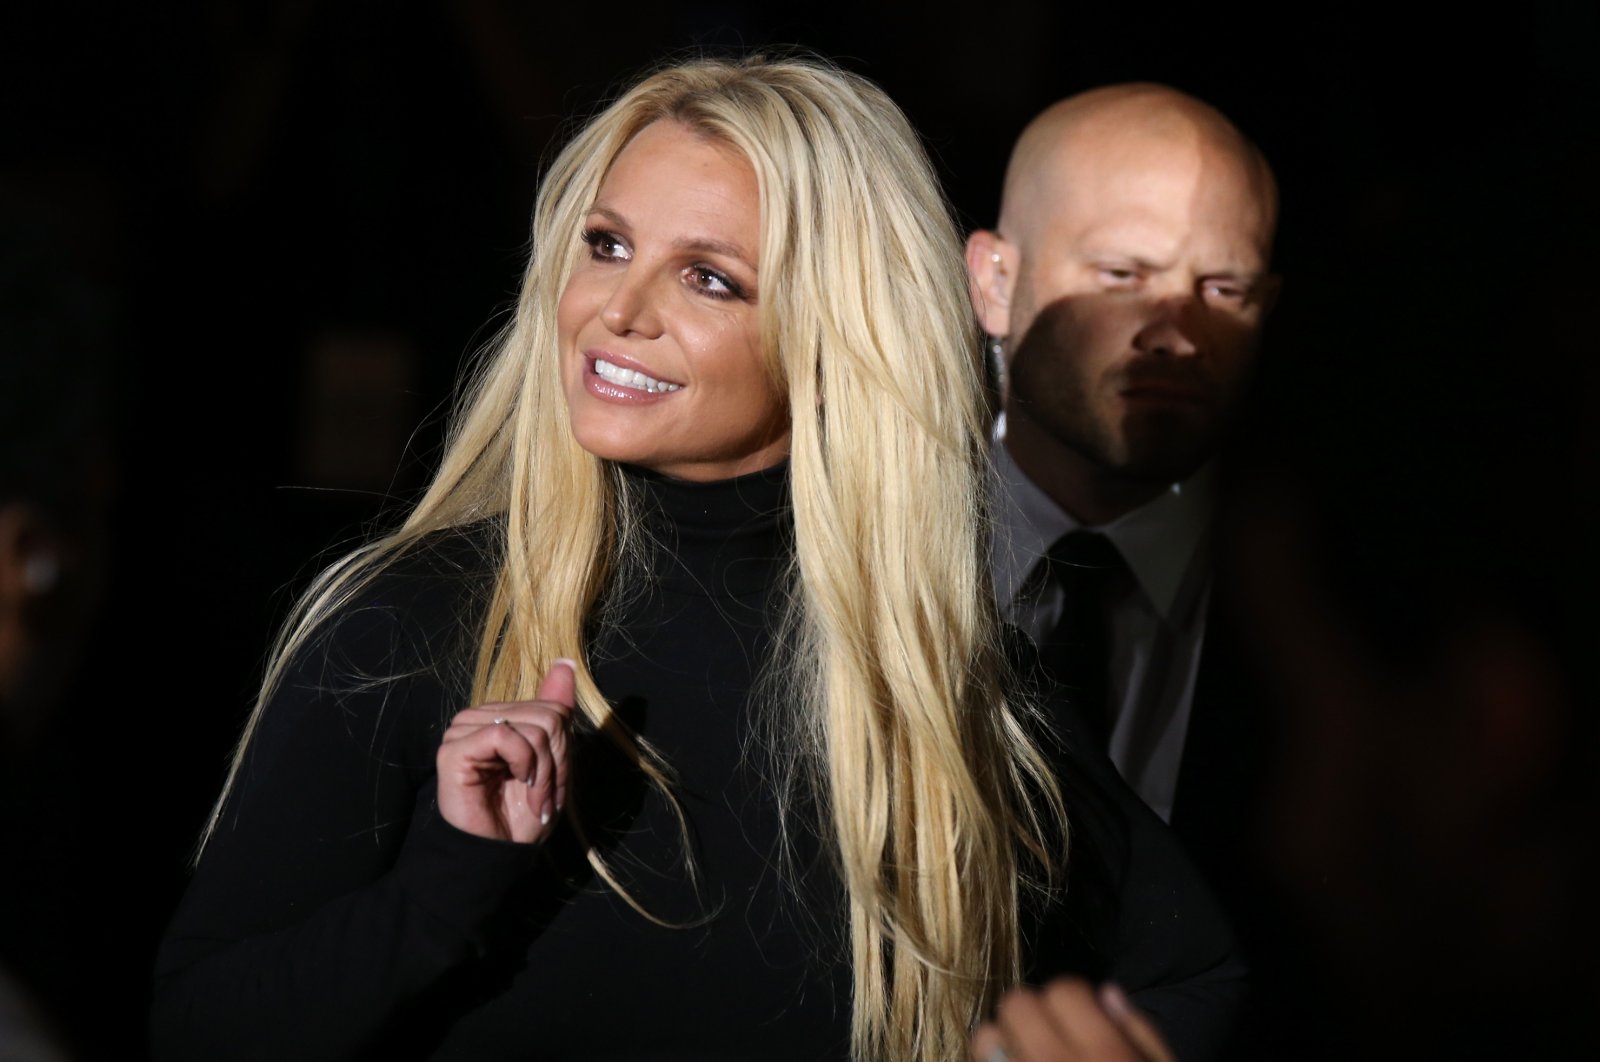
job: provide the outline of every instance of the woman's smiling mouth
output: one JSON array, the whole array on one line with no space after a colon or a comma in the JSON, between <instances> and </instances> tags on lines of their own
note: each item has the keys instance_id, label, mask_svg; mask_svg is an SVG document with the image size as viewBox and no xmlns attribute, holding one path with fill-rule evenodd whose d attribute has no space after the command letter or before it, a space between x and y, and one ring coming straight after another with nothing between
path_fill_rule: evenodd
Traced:
<instances>
[{"instance_id":1,"label":"woman's smiling mouth","mask_svg":"<svg viewBox=\"0 0 1600 1062\"><path fill-rule=\"evenodd\" d=\"M615 387L651 394L662 394L679 391L683 385L658 379L638 370L619 363L620 359L610 360L593 353L588 359L591 372L600 380Z\"/></svg>"}]
</instances>

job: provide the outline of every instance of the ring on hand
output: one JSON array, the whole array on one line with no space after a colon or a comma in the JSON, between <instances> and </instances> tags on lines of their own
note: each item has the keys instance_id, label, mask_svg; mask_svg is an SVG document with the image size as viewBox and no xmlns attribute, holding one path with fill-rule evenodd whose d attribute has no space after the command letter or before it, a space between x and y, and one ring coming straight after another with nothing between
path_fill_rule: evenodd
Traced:
<instances>
[{"instance_id":1,"label":"ring on hand","mask_svg":"<svg viewBox=\"0 0 1600 1062\"><path fill-rule=\"evenodd\" d=\"M493 719L493 724L498 726L506 724L507 720L503 717L497 717Z\"/></svg>"}]
</instances>

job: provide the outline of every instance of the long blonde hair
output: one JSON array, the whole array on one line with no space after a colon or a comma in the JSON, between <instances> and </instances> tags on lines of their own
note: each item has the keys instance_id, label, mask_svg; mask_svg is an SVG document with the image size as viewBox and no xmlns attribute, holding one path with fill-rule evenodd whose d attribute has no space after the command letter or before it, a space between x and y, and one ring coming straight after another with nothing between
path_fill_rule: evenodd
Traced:
<instances>
[{"instance_id":1,"label":"long blonde hair","mask_svg":"<svg viewBox=\"0 0 1600 1062\"><path fill-rule=\"evenodd\" d=\"M583 220L612 161L638 131L667 119L741 152L756 170L761 196L761 327L768 368L793 410L791 469L797 576L791 647L781 666L794 702L793 729L846 888L854 987L851 1043L857 1059L962 1059L972 1023L1021 972L1021 922L1029 888L1051 889L1065 846L1065 819L1058 787L1009 688L987 574L987 406L957 232L919 139L897 107L871 82L814 61L750 59L740 62L700 60L658 71L627 91L577 134L551 165L536 200L532 251L514 318L468 391L437 477L400 529L333 566L316 581L282 635L233 770L288 659L367 582L425 534L502 516L503 550L472 677L472 703L528 698L555 656L572 656L618 562L635 550L639 532L614 467L579 448L570 431L560 379L555 307L580 252ZM613 738L670 795L670 769L622 726L584 666L578 669L581 716ZM589 858L604 879L626 893L593 849Z\"/></svg>"}]
</instances>

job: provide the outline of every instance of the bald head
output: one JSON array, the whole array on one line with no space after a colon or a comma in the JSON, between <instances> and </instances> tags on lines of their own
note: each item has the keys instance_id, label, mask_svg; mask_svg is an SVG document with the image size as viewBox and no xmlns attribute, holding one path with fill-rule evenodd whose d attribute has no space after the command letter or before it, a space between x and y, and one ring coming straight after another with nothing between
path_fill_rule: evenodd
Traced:
<instances>
[{"instance_id":1,"label":"bald head","mask_svg":"<svg viewBox=\"0 0 1600 1062\"><path fill-rule=\"evenodd\" d=\"M1187 182L1184 199L1199 194L1223 195L1233 200L1242 216L1240 221L1256 244L1264 262L1269 255L1277 214L1277 184L1263 154L1224 116L1210 105L1165 86L1140 83L1102 87L1062 100L1046 109L1026 127L1015 146L1006 174L999 223L1000 233L1026 247L1049 214L1084 181L1164 181L1178 189Z\"/></svg>"},{"instance_id":2,"label":"bald head","mask_svg":"<svg viewBox=\"0 0 1600 1062\"><path fill-rule=\"evenodd\" d=\"M1276 284L1267 270L1278 207L1274 177L1259 150L1213 107L1161 85L1130 84L1097 89L1052 105L1028 126L1017 143L1006 177L998 230L972 233L967 250L974 304L986 332L1003 340L1007 447L1031 479L1078 519L1098 523L1114 518L1191 474L1211 456L1255 357L1256 339Z\"/></svg>"}]
</instances>

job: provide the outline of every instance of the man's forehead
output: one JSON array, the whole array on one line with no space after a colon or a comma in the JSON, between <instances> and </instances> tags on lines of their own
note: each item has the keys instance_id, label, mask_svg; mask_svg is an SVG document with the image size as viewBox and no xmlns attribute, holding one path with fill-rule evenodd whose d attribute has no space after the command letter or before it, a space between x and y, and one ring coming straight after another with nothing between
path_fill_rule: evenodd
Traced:
<instances>
[{"instance_id":1,"label":"man's forehead","mask_svg":"<svg viewBox=\"0 0 1600 1062\"><path fill-rule=\"evenodd\" d=\"M1052 239L1124 233L1135 239L1176 241L1188 232L1201 232L1216 238L1260 245L1268 224L1262 206L1247 186L1201 167L1100 168L1092 172L1079 171L1069 179L1039 182L1013 220L1012 230L1003 235L1024 244L1046 233Z\"/></svg>"},{"instance_id":2,"label":"man's forehead","mask_svg":"<svg viewBox=\"0 0 1600 1062\"><path fill-rule=\"evenodd\" d=\"M1143 144L1108 153L1059 152L1052 165L1040 166L1019 192L1016 208L1002 221L1003 235L1026 248L1040 239L1125 246L1124 254L1138 253L1156 259L1180 254L1185 247L1199 243L1212 257L1221 252L1234 261L1232 268L1259 268L1271 241L1271 205L1238 161L1194 146Z\"/></svg>"},{"instance_id":3,"label":"man's forehead","mask_svg":"<svg viewBox=\"0 0 1600 1062\"><path fill-rule=\"evenodd\" d=\"M1215 110L1182 94L1156 86L1122 86L1074 97L1046 111L1022 134L1008 171L1001 219L1002 235L1023 242L1038 230L1079 224L1137 213L1197 224L1242 236L1264 257L1270 248L1276 216L1276 193L1271 172L1258 150Z\"/></svg>"},{"instance_id":4,"label":"man's forehead","mask_svg":"<svg viewBox=\"0 0 1600 1062\"><path fill-rule=\"evenodd\" d=\"M1260 245L1249 228L1219 224L1208 218L1171 214L1160 216L1132 211L1043 230L1040 235L1047 243L1042 251L1091 263L1129 263L1161 268L1184 265L1205 274L1255 275L1266 268Z\"/></svg>"}]
</instances>

